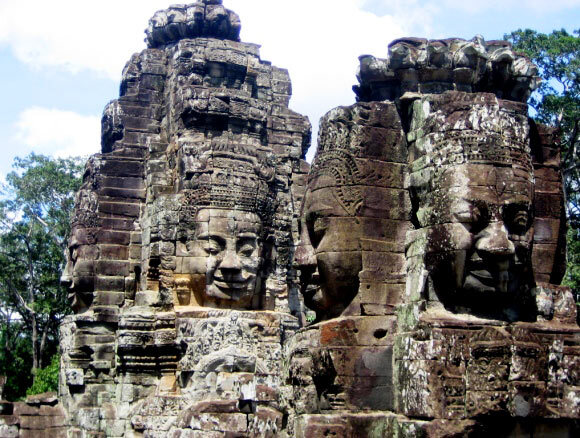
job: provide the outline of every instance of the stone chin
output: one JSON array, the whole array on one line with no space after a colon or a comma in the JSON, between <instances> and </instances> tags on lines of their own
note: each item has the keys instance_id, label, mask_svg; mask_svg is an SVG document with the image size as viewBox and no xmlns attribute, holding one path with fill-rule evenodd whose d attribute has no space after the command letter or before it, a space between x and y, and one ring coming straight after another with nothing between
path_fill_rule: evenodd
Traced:
<instances>
[{"instance_id":1,"label":"stone chin","mask_svg":"<svg viewBox=\"0 0 580 438\"><path fill-rule=\"evenodd\" d=\"M75 313L82 313L89 310L94 298L94 295L92 291L79 291L73 288L69 293L67 297L72 309Z\"/></svg>"}]
</instances>

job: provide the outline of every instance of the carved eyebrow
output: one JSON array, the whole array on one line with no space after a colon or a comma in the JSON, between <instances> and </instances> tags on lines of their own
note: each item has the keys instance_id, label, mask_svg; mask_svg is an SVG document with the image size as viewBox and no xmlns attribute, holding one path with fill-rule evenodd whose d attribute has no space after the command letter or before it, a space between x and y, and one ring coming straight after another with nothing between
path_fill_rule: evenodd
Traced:
<instances>
[{"instance_id":1,"label":"carved eyebrow","mask_svg":"<svg viewBox=\"0 0 580 438\"><path fill-rule=\"evenodd\" d=\"M212 239L217 241L221 243L225 243L226 239L226 238L221 235L208 233L203 233L196 238L199 240L208 240Z\"/></svg>"},{"instance_id":2,"label":"carved eyebrow","mask_svg":"<svg viewBox=\"0 0 580 438\"><path fill-rule=\"evenodd\" d=\"M256 239L258 238L258 234L253 232L251 232L247 231L249 232L244 232L237 235L237 238L240 239Z\"/></svg>"}]
</instances>

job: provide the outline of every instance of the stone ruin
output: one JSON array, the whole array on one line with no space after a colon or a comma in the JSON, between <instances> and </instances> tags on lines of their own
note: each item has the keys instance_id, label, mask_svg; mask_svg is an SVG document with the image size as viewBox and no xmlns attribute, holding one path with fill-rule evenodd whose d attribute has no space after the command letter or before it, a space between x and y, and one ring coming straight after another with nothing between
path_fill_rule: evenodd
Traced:
<instances>
[{"instance_id":1,"label":"stone ruin","mask_svg":"<svg viewBox=\"0 0 580 438\"><path fill-rule=\"evenodd\" d=\"M355 105L333 109L321 119L317 154L311 166L303 160L310 143L309 119L288 109L291 87L288 71L260 59L258 45L240 42L240 19L217 0L205 0L189 5L175 5L154 15L146 32L147 49L133 56L124 69L119 98L108 105L102 118L102 153L90 158L77 199L64 282L70 286L73 310L61 328L62 361L59 397L18 405L0 405L0 437L41 436L30 424L52 424L48 437L175 437L480 437L576 436L580 431L580 330L571 291L560 285L565 269L565 215L557 131L528 119L526 101L538 84L537 68L503 41L399 39L390 44L386 59L361 55ZM45 415L43 422L33 423L34 415Z\"/></svg>"}]
</instances>

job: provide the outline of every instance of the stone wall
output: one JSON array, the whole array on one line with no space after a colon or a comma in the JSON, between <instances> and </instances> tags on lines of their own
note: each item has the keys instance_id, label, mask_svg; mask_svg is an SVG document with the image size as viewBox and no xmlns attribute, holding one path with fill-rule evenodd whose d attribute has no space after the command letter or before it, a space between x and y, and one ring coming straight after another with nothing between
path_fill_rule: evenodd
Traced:
<instances>
[{"instance_id":1,"label":"stone wall","mask_svg":"<svg viewBox=\"0 0 580 438\"><path fill-rule=\"evenodd\" d=\"M56 393L46 393L34 396L30 396L23 402L0 402L0 438L67 438L67 433L65 413L60 404Z\"/></svg>"}]
</instances>

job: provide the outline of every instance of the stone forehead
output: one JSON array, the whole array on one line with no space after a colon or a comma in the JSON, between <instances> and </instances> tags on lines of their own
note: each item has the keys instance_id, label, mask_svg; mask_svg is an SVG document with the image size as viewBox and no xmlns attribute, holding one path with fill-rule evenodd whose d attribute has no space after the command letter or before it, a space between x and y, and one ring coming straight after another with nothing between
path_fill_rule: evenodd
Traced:
<instances>
[{"instance_id":1,"label":"stone forehead","mask_svg":"<svg viewBox=\"0 0 580 438\"><path fill-rule=\"evenodd\" d=\"M227 220L232 219L238 222L243 222L252 223L261 222L261 220L256 213L242 211L236 210L231 210L212 208L203 208L198 211L196 217L197 221L202 222L208 222L214 219L219 220L225 219Z\"/></svg>"},{"instance_id":2,"label":"stone forehead","mask_svg":"<svg viewBox=\"0 0 580 438\"><path fill-rule=\"evenodd\" d=\"M458 166L470 165L493 166L497 168L495 175L502 175L500 179L514 175L533 182L533 170L530 146L528 120L519 104L505 106L503 101L490 94L474 95L456 92L450 92L440 95L429 95L414 101L411 127L409 135L411 162L411 186L421 185L427 178L439 178ZM488 177L489 172L486 167L478 168L474 166L470 177L475 181Z\"/></svg>"}]
</instances>

